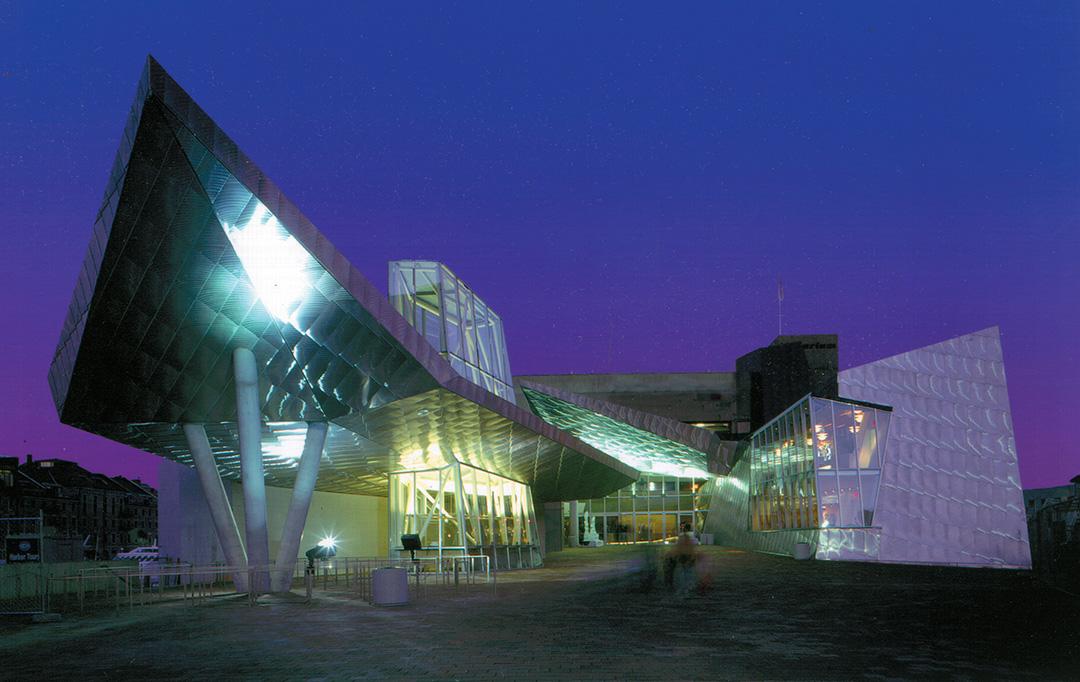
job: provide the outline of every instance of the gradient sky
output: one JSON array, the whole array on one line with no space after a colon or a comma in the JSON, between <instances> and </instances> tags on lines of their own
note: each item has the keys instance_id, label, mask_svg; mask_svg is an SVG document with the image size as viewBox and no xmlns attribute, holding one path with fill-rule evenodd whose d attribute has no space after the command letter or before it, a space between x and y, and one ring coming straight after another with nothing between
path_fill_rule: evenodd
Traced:
<instances>
[{"instance_id":1,"label":"gradient sky","mask_svg":"<svg viewBox=\"0 0 1080 682\"><path fill-rule=\"evenodd\" d=\"M844 368L994 325L1001 328L1023 486L1059 485L1080 472L1078 386L1080 211L1080 21L1075 3L812 3L732 6L624 7L613 4L422 4L409 9L279 11L214 3L78 3L0 2L0 318L5 324L0 356L0 454L72 458L95 470L156 480L157 458L59 424L45 378L145 56L151 52L358 268L385 292L387 260L412 257L444 260L504 317L514 373L733 370L736 356L770 342L776 333L775 278L784 277L786 333L838 332Z\"/></svg>"}]
</instances>

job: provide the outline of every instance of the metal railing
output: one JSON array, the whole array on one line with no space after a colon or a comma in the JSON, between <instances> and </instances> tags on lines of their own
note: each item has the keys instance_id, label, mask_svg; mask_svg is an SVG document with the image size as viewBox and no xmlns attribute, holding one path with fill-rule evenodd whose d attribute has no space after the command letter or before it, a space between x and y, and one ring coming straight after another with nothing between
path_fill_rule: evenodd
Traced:
<instances>
[{"instance_id":1,"label":"metal railing","mask_svg":"<svg viewBox=\"0 0 1080 682\"><path fill-rule=\"evenodd\" d=\"M495 585L495 574L491 569L490 558L483 555L445 556L441 557L391 558L336 558L316 565L316 571L312 578L313 586L321 585L325 591L332 584L336 587L343 585L346 589L355 589L361 598L372 603L372 583L373 571L384 568L401 568L407 570L413 598L419 598L423 588L433 584L452 585L456 587L475 585L481 583Z\"/></svg>"},{"instance_id":2,"label":"metal railing","mask_svg":"<svg viewBox=\"0 0 1080 682\"><path fill-rule=\"evenodd\" d=\"M248 586L260 585L260 577L274 573L275 565L239 567L219 564L199 566L183 563L159 563L137 567L127 566L97 566L79 570L76 574L44 578L44 600L46 612L114 611L168 601L180 601L196 606L212 598L240 595L233 579L244 575ZM295 588L298 578L307 589L309 600L313 590L320 587L324 591L341 588L356 593L364 602L373 603L372 580L374 571L383 568L402 568L409 572L410 600L422 598L429 586L442 585L458 587L488 584L495 590L495 574L491 569L489 557L482 555L406 559L364 558L344 557L316 563L312 574L306 571L306 561L298 560L293 566L289 589ZM248 589L246 599L250 605L266 590Z\"/></svg>"},{"instance_id":3,"label":"metal railing","mask_svg":"<svg viewBox=\"0 0 1080 682\"><path fill-rule=\"evenodd\" d=\"M117 612L123 607L131 608L157 602L178 600L195 603L213 596L237 593L233 583L234 576L247 570L224 565L196 566L184 563L160 564L151 567L116 567L104 566L82 569L73 575L50 577L45 580L45 601L48 612L63 612L110 609Z\"/></svg>"}]
</instances>

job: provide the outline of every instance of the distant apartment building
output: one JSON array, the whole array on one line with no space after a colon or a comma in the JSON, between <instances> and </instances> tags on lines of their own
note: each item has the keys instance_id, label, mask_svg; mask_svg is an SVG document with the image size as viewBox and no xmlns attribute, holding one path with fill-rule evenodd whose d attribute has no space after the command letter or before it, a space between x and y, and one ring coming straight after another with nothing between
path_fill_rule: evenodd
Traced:
<instances>
[{"instance_id":1,"label":"distant apartment building","mask_svg":"<svg viewBox=\"0 0 1080 682\"><path fill-rule=\"evenodd\" d=\"M1024 494L1033 564L1033 568L1045 577L1062 583L1075 585L1080 578L1080 475L1071 478L1070 485L1024 490Z\"/></svg>"},{"instance_id":2,"label":"distant apartment building","mask_svg":"<svg viewBox=\"0 0 1080 682\"><path fill-rule=\"evenodd\" d=\"M95 560L109 559L119 552L134 546L153 544L157 536L157 494L155 489L140 481L118 476L113 477L88 471L74 462L57 459L34 461L29 455L23 464L15 457L0 457L0 517L44 517L45 555L46 561Z\"/></svg>"}]
</instances>

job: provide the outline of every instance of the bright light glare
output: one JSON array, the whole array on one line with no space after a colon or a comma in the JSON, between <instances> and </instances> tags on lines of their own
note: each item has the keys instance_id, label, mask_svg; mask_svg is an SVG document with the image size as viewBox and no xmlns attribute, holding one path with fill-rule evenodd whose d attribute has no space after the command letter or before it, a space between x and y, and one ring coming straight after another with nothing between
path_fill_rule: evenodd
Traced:
<instances>
[{"instance_id":1,"label":"bright light glare","mask_svg":"<svg viewBox=\"0 0 1080 682\"><path fill-rule=\"evenodd\" d=\"M277 219L260 203L249 220L242 225L224 224L225 231L253 283L259 297L270 312L281 321L288 322L292 313L310 286L306 270L310 257L306 250L288 233Z\"/></svg>"},{"instance_id":2,"label":"bright light glare","mask_svg":"<svg viewBox=\"0 0 1080 682\"><path fill-rule=\"evenodd\" d=\"M327 536L320 540L317 544L321 547L328 548L332 548L336 546L336 538L332 536Z\"/></svg>"},{"instance_id":3,"label":"bright light glare","mask_svg":"<svg viewBox=\"0 0 1080 682\"><path fill-rule=\"evenodd\" d=\"M288 422L279 422L277 423L268 423L274 437L274 441L262 443L263 455L285 459L297 460L301 457L306 439L307 428L305 423L296 424Z\"/></svg>"}]
</instances>

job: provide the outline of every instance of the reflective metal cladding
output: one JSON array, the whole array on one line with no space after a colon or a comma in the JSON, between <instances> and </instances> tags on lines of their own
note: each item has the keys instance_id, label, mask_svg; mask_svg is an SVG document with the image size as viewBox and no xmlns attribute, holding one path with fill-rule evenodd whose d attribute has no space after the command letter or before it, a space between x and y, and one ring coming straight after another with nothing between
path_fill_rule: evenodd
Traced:
<instances>
[{"instance_id":1,"label":"reflective metal cladding","mask_svg":"<svg viewBox=\"0 0 1080 682\"><path fill-rule=\"evenodd\" d=\"M743 448L730 476L717 479L706 527L718 543L783 554L794 554L797 544L804 543L821 559L1029 568L1031 559L999 334L994 327L840 372L842 399L804 398L755 433Z\"/></svg>"},{"instance_id":2,"label":"reflective metal cladding","mask_svg":"<svg viewBox=\"0 0 1080 682\"><path fill-rule=\"evenodd\" d=\"M239 477L231 356L236 347L250 348L257 358L267 481L274 485L292 485L305 421L330 421L326 452L317 487L321 490L386 495L386 474L418 463L459 461L532 486L538 501L602 495L637 479L637 470L559 430L483 388L466 381L333 246L151 57L147 59L49 374L52 395L62 422L187 464L191 461L180 423L204 423L222 475ZM491 358L492 369L506 370L504 346L501 358Z\"/></svg>"},{"instance_id":3,"label":"reflective metal cladding","mask_svg":"<svg viewBox=\"0 0 1080 682\"><path fill-rule=\"evenodd\" d=\"M728 464L720 459L724 448L714 433L673 420L531 382L521 381L520 386L532 409L546 421L603 451L612 454L640 471L690 478L709 478L711 460L713 473L728 473Z\"/></svg>"}]
</instances>

